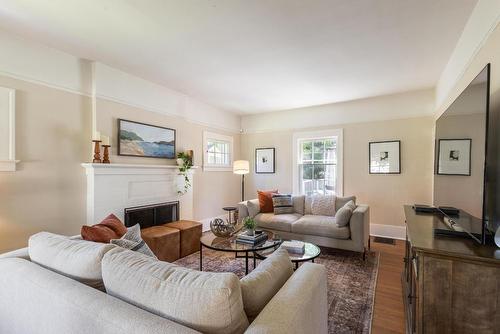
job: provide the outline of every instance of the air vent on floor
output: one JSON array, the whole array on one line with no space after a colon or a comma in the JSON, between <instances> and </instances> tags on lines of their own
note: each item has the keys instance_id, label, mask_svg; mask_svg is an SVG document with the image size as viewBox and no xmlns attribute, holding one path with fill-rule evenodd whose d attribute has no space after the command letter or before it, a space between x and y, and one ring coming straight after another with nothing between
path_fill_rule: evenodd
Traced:
<instances>
[{"instance_id":1,"label":"air vent on floor","mask_svg":"<svg viewBox=\"0 0 500 334\"><path fill-rule=\"evenodd\" d=\"M381 243L395 245L395 239L382 237L374 237L373 241L377 243Z\"/></svg>"}]
</instances>

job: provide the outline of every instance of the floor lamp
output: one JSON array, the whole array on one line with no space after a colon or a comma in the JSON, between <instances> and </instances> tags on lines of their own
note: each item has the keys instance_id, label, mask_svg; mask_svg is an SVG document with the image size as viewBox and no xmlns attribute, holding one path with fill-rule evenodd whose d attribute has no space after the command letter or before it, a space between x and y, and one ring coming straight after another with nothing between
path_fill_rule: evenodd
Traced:
<instances>
[{"instance_id":1,"label":"floor lamp","mask_svg":"<svg viewBox=\"0 0 500 334\"><path fill-rule=\"evenodd\" d=\"M244 175L249 173L249 161L243 160L235 160L233 164L233 173L235 174L242 175L242 196L241 200L244 201Z\"/></svg>"}]
</instances>

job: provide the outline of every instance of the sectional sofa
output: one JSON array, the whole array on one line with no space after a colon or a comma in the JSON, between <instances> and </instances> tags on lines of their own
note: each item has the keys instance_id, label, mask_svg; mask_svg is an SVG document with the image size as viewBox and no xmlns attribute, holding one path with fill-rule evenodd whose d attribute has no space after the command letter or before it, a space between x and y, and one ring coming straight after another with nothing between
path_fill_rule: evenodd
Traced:
<instances>
[{"instance_id":1,"label":"sectional sofa","mask_svg":"<svg viewBox=\"0 0 500 334\"><path fill-rule=\"evenodd\" d=\"M326 271L323 265L306 263L294 272L287 252L278 250L270 257L262 262L248 275L240 280L234 273L202 272L181 267L115 245L96 243L42 232L31 237L28 248L0 255L0 333L11 334L86 334L90 333L109 334L161 334L199 333L220 334L241 333L256 334L315 333L326 334L328 330L328 317ZM271 270L259 277L259 270ZM280 276L279 280L269 280L274 275Z\"/></svg>"},{"instance_id":2,"label":"sectional sofa","mask_svg":"<svg viewBox=\"0 0 500 334\"><path fill-rule=\"evenodd\" d=\"M348 250L363 253L364 258L367 249L369 249L370 217L369 207L366 205L356 205L348 224L344 226L339 226L336 222L335 213L350 200L356 203L356 197L333 197L329 215L318 215L313 213L311 207L314 200L321 196L307 196L301 195L292 197L294 213L285 214L263 213L259 211L259 199L254 199L238 203L239 219L243 219L248 216L253 217L260 228L272 231L277 234L282 238L306 241L321 246Z\"/></svg>"}]
</instances>

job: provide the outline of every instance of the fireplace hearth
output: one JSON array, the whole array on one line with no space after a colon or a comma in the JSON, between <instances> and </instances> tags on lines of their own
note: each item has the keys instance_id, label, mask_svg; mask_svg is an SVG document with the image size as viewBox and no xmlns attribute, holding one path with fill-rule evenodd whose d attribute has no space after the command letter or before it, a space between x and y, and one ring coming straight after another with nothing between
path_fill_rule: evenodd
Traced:
<instances>
[{"instance_id":1,"label":"fireplace hearth","mask_svg":"<svg viewBox=\"0 0 500 334\"><path fill-rule=\"evenodd\" d=\"M142 229L167 223L173 222L179 220L179 204L178 200L173 202L169 202L149 205L127 208L124 209L125 225L126 227L130 227L139 224Z\"/></svg>"}]
</instances>

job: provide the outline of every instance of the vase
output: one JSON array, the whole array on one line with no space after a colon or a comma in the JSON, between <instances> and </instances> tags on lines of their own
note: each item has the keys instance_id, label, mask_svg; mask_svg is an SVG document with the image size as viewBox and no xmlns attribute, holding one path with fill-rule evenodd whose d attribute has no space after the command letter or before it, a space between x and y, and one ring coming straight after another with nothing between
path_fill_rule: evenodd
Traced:
<instances>
[{"instance_id":1,"label":"vase","mask_svg":"<svg viewBox=\"0 0 500 334\"><path fill-rule=\"evenodd\" d=\"M253 229L248 229L246 233L248 236L254 236L255 234L255 230Z\"/></svg>"}]
</instances>

